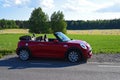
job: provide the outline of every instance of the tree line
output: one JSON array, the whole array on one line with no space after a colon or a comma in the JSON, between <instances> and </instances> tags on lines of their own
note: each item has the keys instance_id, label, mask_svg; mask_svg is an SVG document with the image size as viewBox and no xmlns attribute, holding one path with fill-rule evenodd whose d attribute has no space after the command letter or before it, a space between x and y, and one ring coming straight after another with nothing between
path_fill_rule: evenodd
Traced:
<instances>
[{"instance_id":1,"label":"tree line","mask_svg":"<svg viewBox=\"0 0 120 80\"><path fill-rule=\"evenodd\" d=\"M19 26L15 24L17 23L13 20L9 20L1 19L0 22L0 29L10 28L8 29L13 28L18 28Z\"/></svg>"},{"instance_id":2,"label":"tree line","mask_svg":"<svg viewBox=\"0 0 120 80\"><path fill-rule=\"evenodd\" d=\"M87 21L81 20L75 21L71 20L70 22L70 20L66 21L67 23L67 29L70 30L74 30L89 29L120 29L120 19L114 19L110 20L90 20L92 21L88 20ZM11 28L24 28L28 29L30 27L29 22L29 21L15 20L9 20L1 19L0 22L0 29ZM57 27L57 24L53 24L56 25Z\"/></svg>"},{"instance_id":3,"label":"tree line","mask_svg":"<svg viewBox=\"0 0 120 80\"><path fill-rule=\"evenodd\" d=\"M92 21L89 20L85 21L81 20L75 21L66 21L67 23L67 29L72 30L78 30L85 29L83 30L88 29L120 29L120 19L113 19L111 20L90 20Z\"/></svg>"}]
</instances>

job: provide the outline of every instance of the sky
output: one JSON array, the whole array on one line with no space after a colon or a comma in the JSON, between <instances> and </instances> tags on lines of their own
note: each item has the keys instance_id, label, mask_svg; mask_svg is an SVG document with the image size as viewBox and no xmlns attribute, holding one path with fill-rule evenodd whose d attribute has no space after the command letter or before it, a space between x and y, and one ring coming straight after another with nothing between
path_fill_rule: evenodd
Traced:
<instances>
[{"instance_id":1,"label":"sky","mask_svg":"<svg viewBox=\"0 0 120 80\"><path fill-rule=\"evenodd\" d=\"M65 20L95 20L102 19L100 20L107 19L116 19L120 18L120 0L0 0L0 19L17 20L29 20L30 17L32 12L35 8L41 7L44 12L50 16L48 17L50 17L52 13L59 10L63 12Z\"/></svg>"}]
</instances>

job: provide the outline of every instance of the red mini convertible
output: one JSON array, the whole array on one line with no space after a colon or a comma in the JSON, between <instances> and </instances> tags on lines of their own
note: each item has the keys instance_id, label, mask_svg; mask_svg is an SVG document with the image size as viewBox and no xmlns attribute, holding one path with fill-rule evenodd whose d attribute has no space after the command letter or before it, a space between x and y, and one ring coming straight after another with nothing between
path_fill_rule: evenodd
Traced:
<instances>
[{"instance_id":1,"label":"red mini convertible","mask_svg":"<svg viewBox=\"0 0 120 80\"><path fill-rule=\"evenodd\" d=\"M17 54L21 60L27 60L31 58L32 57L50 58L61 58L69 60L71 62L87 61L88 58L91 58L92 54L91 48L89 44L87 42L80 40L72 40L66 36L66 35L61 32L58 32L54 33L55 38L47 38L46 34L43 38L42 36L36 37L26 36L22 36L20 37L20 41L18 42L18 46L16 50Z\"/></svg>"}]
</instances>

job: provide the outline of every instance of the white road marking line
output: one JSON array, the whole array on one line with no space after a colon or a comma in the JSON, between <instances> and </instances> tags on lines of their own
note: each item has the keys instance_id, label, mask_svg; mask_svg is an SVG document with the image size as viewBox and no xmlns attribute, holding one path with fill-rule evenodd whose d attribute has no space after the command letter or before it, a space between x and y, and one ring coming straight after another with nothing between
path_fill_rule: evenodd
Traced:
<instances>
[{"instance_id":1,"label":"white road marking line","mask_svg":"<svg viewBox=\"0 0 120 80\"><path fill-rule=\"evenodd\" d=\"M98 67L102 67L109 68L120 68L120 66L108 65L98 65Z\"/></svg>"},{"instance_id":2,"label":"white road marking line","mask_svg":"<svg viewBox=\"0 0 120 80\"><path fill-rule=\"evenodd\" d=\"M101 62L88 62L86 63L93 64L115 64L117 63L109 62L105 62L99 63Z\"/></svg>"}]
</instances>

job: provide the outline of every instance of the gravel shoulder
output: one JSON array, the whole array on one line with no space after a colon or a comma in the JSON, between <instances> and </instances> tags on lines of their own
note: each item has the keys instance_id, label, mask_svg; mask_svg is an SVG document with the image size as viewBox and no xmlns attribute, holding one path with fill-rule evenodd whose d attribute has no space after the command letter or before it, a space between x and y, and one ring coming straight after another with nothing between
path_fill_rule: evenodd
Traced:
<instances>
[{"instance_id":1,"label":"gravel shoulder","mask_svg":"<svg viewBox=\"0 0 120 80\"><path fill-rule=\"evenodd\" d=\"M116 54L94 54L91 59L88 60L88 62L102 62L100 63L105 62L111 62L118 63L119 62L120 64L120 53Z\"/></svg>"},{"instance_id":2,"label":"gravel shoulder","mask_svg":"<svg viewBox=\"0 0 120 80\"><path fill-rule=\"evenodd\" d=\"M87 60L89 61L87 62L95 62L102 63L106 62L115 63L120 63L120 53L116 54L93 54L92 58ZM8 55L3 57L2 59L7 59L15 57L17 57L17 55L13 54L15 55ZM1 59L0 58L0 60L1 60Z\"/></svg>"}]
</instances>

